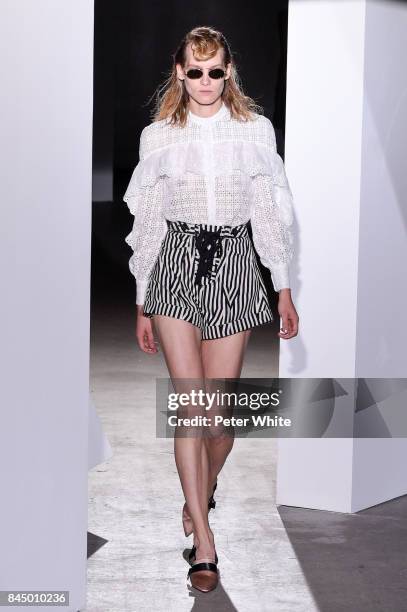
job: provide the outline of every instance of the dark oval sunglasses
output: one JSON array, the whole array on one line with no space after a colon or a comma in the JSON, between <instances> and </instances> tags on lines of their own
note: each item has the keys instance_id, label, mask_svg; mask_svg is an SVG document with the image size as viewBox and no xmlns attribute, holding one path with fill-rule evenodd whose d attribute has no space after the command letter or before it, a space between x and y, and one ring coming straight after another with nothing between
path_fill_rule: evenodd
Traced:
<instances>
[{"instance_id":1,"label":"dark oval sunglasses","mask_svg":"<svg viewBox=\"0 0 407 612\"><path fill-rule=\"evenodd\" d=\"M203 70L198 68L191 68L186 71L186 76L190 79L200 79L203 75ZM208 74L211 79L220 79L224 77L226 73L226 71L220 68L215 68L210 70L209 70Z\"/></svg>"}]
</instances>

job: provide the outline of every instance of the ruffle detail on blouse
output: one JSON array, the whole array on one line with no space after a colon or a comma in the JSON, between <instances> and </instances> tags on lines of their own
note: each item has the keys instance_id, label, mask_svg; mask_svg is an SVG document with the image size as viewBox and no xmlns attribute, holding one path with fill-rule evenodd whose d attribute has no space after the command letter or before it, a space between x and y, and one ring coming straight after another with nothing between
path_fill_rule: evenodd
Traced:
<instances>
[{"instance_id":1,"label":"ruffle detail on blouse","mask_svg":"<svg viewBox=\"0 0 407 612\"><path fill-rule=\"evenodd\" d=\"M123 199L127 204L131 213L135 215L137 199L142 188L153 187L160 177L172 177L181 175L187 172L191 172L197 174L202 174L205 170L199 143L187 143L184 145L171 146L156 152L150 155L145 159L140 161L135 168L125 193Z\"/></svg>"},{"instance_id":2,"label":"ruffle detail on blouse","mask_svg":"<svg viewBox=\"0 0 407 612\"><path fill-rule=\"evenodd\" d=\"M290 226L293 221L293 195L286 174L283 160L277 151L266 147L244 142L233 143L233 155L232 168L244 171L254 180L258 177L263 176L269 178L273 199L279 209L281 219L286 226ZM222 143L222 148L229 143ZM229 154L225 148L224 154Z\"/></svg>"},{"instance_id":3,"label":"ruffle detail on blouse","mask_svg":"<svg viewBox=\"0 0 407 612\"><path fill-rule=\"evenodd\" d=\"M135 168L123 199L128 198L137 194L137 189L141 187L153 186L161 176L166 176L170 177L184 174L186 172L192 172L196 174L201 174L204 172L202 156L200 149L201 145L197 143L188 143L185 145L178 145L165 148L150 155L145 159L139 162Z\"/></svg>"},{"instance_id":4,"label":"ruffle detail on blouse","mask_svg":"<svg viewBox=\"0 0 407 612\"><path fill-rule=\"evenodd\" d=\"M214 163L216 170L216 174L221 175L239 171L253 177L259 174L268 175L274 178L274 174L279 175L277 154L270 148L254 143L243 141L228 142L223 141L214 145Z\"/></svg>"},{"instance_id":5,"label":"ruffle detail on blouse","mask_svg":"<svg viewBox=\"0 0 407 612\"><path fill-rule=\"evenodd\" d=\"M259 174L270 176L275 184L284 187L286 186L286 179L283 162L277 151L263 145L254 142L240 141L222 141L214 145L214 157L215 175L221 175L239 171L251 177L254 177Z\"/></svg>"},{"instance_id":6,"label":"ruffle detail on blouse","mask_svg":"<svg viewBox=\"0 0 407 612\"><path fill-rule=\"evenodd\" d=\"M127 244L134 249L136 245L135 242L133 231L131 231L124 239Z\"/></svg>"},{"instance_id":7,"label":"ruffle detail on blouse","mask_svg":"<svg viewBox=\"0 0 407 612\"><path fill-rule=\"evenodd\" d=\"M230 141L214 142L212 150L213 154L213 163L212 167L214 176L224 176L238 171L253 178L259 175L266 175L270 177L275 189L275 197L277 204L281 203L285 209L284 200L292 197L285 172L283 161L276 151L268 147L250 141ZM140 188L154 186L160 177L181 177L189 172L198 175L207 175L208 169L205 159L205 145L199 142L179 143L157 151L138 163L134 170L123 198L130 210L134 214L136 203Z\"/></svg>"}]
</instances>

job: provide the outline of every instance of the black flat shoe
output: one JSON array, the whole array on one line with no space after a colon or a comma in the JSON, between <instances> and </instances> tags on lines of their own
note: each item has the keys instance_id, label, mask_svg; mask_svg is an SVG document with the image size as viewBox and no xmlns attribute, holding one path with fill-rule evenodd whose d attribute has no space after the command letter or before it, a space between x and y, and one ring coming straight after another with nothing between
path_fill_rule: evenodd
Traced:
<instances>
[{"instance_id":1,"label":"black flat shoe","mask_svg":"<svg viewBox=\"0 0 407 612\"><path fill-rule=\"evenodd\" d=\"M217 563L214 563L212 559L204 558L194 562L190 569L189 569L187 578L190 578L192 586L202 592L208 592L213 590L217 587L218 581L218 572Z\"/></svg>"}]
</instances>

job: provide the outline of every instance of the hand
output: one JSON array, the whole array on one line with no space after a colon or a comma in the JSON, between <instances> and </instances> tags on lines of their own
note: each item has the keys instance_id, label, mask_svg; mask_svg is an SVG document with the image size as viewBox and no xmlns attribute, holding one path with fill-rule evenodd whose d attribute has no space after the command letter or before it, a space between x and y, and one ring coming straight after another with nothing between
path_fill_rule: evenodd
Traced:
<instances>
[{"instance_id":1,"label":"hand","mask_svg":"<svg viewBox=\"0 0 407 612\"><path fill-rule=\"evenodd\" d=\"M143 305L137 305L136 337L139 347L142 351L150 354L157 353L158 349L155 344L152 326L152 319L147 317L143 316Z\"/></svg>"},{"instance_id":2,"label":"hand","mask_svg":"<svg viewBox=\"0 0 407 612\"><path fill-rule=\"evenodd\" d=\"M286 339L292 338L298 334L298 324L299 318L291 298L291 290L288 288L284 288L279 291L278 311L282 321L282 326L277 335L281 338Z\"/></svg>"}]
</instances>

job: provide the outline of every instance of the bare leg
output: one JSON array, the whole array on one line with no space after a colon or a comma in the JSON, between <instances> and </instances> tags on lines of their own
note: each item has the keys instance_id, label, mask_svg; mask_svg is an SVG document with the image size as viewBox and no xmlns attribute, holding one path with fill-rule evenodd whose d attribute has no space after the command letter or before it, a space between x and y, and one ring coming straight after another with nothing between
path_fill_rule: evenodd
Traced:
<instances>
[{"instance_id":1,"label":"bare leg","mask_svg":"<svg viewBox=\"0 0 407 612\"><path fill-rule=\"evenodd\" d=\"M198 431L191 436L175 435L174 440L175 459L182 487L190 515L193 521L195 542L199 550L199 558L209 557L214 559L214 538L208 522L208 500L207 496L209 463L207 453L202 434ZM154 315L153 322L173 384L175 392L190 392L192 388L205 390L204 374L201 356L201 332L199 328L186 321L162 315ZM186 406L187 416L205 413L204 407ZM181 379L186 379L184 383Z\"/></svg>"},{"instance_id":2,"label":"bare leg","mask_svg":"<svg viewBox=\"0 0 407 612\"><path fill-rule=\"evenodd\" d=\"M211 340L203 340L201 350L205 379L216 378L240 378L244 355L250 335L250 329L223 338ZM208 450L209 464L208 487L208 498L212 493L217 477L223 466L233 446L234 438L232 430L223 435L205 436L204 441ZM206 387L209 391L210 381L206 381Z\"/></svg>"}]
</instances>

